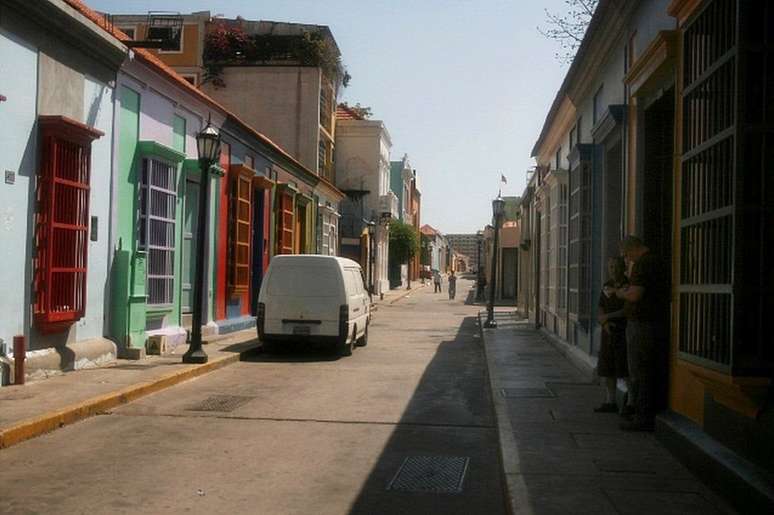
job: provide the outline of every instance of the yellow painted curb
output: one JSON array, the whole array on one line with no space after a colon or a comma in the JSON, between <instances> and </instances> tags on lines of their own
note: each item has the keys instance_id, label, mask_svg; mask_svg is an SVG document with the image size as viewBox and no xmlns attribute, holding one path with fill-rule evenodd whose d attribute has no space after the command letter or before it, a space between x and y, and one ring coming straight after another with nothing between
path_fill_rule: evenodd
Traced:
<instances>
[{"instance_id":1,"label":"yellow painted curb","mask_svg":"<svg viewBox=\"0 0 774 515\"><path fill-rule=\"evenodd\" d=\"M62 427L106 411L113 408L210 372L239 361L241 354L255 348L250 347L240 352L219 358L202 365L196 365L161 377L152 381L135 384L103 395L97 396L46 414L21 421L5 429L0 429L0 450Z\"/></svg>"}]
</instances>

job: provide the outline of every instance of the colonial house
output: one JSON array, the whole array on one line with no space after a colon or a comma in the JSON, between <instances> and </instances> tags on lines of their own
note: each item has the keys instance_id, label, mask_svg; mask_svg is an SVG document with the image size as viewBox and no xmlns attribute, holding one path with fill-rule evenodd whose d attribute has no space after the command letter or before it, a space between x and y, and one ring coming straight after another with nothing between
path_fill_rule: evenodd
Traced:
<instances>
[{"instance_id":1,"label":"colonial house","mask_svg":"<svg viewBox=\"0 0 774 515\"><path fill-rule=\"evenodd\" d=\"M389 290L388 269L389 243L389 221L399 217L398 197L390 190L390 166L389 155L392 144L388 130L382 121L365 119L346 105L340 105L337 114L336 147L336 174L337 186L348 196L341 204L342 218L340 227L342 240L341 255L361 262L366 276L366 282L372 293L379 295Z\"/></svg>"},{"instance_id":2,"label":"colonial house","mask_svg":"<svg viewBox=\"0 0 774 515\"><path fill-rule=\"evenodd\" d=\"M419 230L425 243L425 250L427 263L423 263L429 266L431 270L438 271L443 274L450 270L451 263L450 258L450 247L448 242L442 233L428 224L424 224Z\"/></svg>"},{"instance_id":3,"label":"colonial house","mask_svg":"<svg viewBox=\"0 0 774 515\"><path fill-rule=\"evenodd\" d=\"M618 243L625 234L637 234L664 263L671 294L663 306L661 339L670 344L660 383L664 391L656 433L683 461L745 512L771 512L773 493L765 487L774 462L774 429L771 400L774 353L764 322L771 299L772 272L766 264L774 238L766 219L771 219L772 189L765 178L771 169L772 71L763 64L772 60L774 4L741 0L656 0L641 2L600 1L576 56L554 100L532 153L538 164L524 195L521 224L522 278L518 304L558 345L571 348L581 365L593 367L601 331L593 316L608 257L618 255Z\"/></svg>"},{"instance_id":4,"label":"colonial house","mask_svg":"<svg viewBox=\"0 0 774 515\"><path fill-rule=\"evenodd\" d=\"M415 173L410 164L408 157L405 153L400 161L390 161L390 189L398 199L398 207L399 221L413 225L419 233L419 227L414 223L418 223L418 202L416 214L412 212L412 184L415 184ZM413 262L401 264L390 260L388 268L390 287L395 288L407 285L409 279L416 279L408 274L413 267ZM417 263L420 256L417 256Z\"/></svg>"},{"instance_id":5,"label":"colonial house","mask_svg":"<svg viewBox=\"0 0 774 515\"><path fill-rule=\"evenodd\" d=\"M206 11L181 15L182 36L174 49L150 50L174 70L280 147L304 168L313 172L319 179L311 182L313 189L297 196L293 183L309 183L304 173L288 182L289 187L283 186L285 214L298 211L301 216L293 215L298 227L286 228L286 238L292 238L292 244L278 243L277 252L297 251L336 254L338 249L341 192L335 187L334 164L335 120L336 101L345 77L339 49L327 26L213 17ZM147 37L147 23L143 16L115 14L109 17L117 27L130 30L136 40Z\"/></svg>"},{"instance_id":6,"label":"colonial house","mask_svg":"<svg viewBox=\"0 0 774 515\"><path fill-rule=\"evenodd\" d=\"M476 236L481 242L481 266L489 288L495 287L495 299L505 304L516 304L520 280L520 263L519 248L521 236L521 214L522 198L517 196L502 197L504 204L504 211L500 224L498 237L497 248L494 248L494 225L489 225ZM492 281L493 252L495 252L494 261L497 268L495 282Z\"/></svg>"},{"instance_id":7,"label":"colonial house","mask_svg":"<svg viewBox=\"0 0 774 515\"><path fill-rule=\"evenodd\" d=\"M0 164L5 176L0 188L0 284L4 285L0 301L0 354L10 354L13 338L22 336L26 343L27 376L37 379L66 370L96 366L115 359L116 345L108 339L110 311L104 301L109 281L112 206L110 196L114 130L113 109L117 73L129 50L119 39L99 28L69 3L55 0L43 0L35 2L7 1L0 3L0 103L3 128L0 132Z\"/></svg>"},{"instance_id":8,"label":"colonial house","mask_svg":"<svg viewBox=\"0 0 774 515\"><path fill-rule=\"evenodd\" d=\"M419 185L419 179L416 170L412 170L412 177L410 187L408 218L407 222L411 224L419 234L421 219L421 189ZM420 255L416 254L410 261L408 265L408 275L411 281L415 281L419 279L420 269Z\"/></svg>"}]
</instances>

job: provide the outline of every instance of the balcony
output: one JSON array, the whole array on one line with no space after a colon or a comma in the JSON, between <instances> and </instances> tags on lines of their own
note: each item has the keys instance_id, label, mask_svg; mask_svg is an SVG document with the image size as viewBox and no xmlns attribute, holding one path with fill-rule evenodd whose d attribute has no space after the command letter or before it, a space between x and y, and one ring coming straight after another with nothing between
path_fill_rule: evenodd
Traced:
<instances>
[{"instance_id":1,"label":"balcony","mask_svg":"<svg viewBox=\"0 0 774 515\"><path fill-rule=\"evenodd\" d=\"M395 219L399 218L398 198L391 190L388 193L379 197L379 203L378 214L381 219L389 218L390 219Z\"/></svg>"}]
</instances>

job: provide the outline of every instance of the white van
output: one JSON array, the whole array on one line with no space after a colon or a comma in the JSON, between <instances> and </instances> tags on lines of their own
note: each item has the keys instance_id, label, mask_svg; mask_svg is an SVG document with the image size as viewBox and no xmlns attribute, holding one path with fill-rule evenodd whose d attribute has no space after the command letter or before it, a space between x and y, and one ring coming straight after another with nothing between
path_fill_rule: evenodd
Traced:
<instances>
[{"instance_id":1,"label":"white van","mask_svg":"<svg viewBox=\"0 0 774 515\"><path fill-rule=\"evenodd\" d=\"M336 345L341 355L351 355L353 345L362 346L367 345L370 316L370 296L364 287L361 267L357 262L339 257L319 255L278 255L273 257L260 289L257 318L258 335L267 350L275 349L285 341L306 341Z\"/></svg>"}]
</instances>

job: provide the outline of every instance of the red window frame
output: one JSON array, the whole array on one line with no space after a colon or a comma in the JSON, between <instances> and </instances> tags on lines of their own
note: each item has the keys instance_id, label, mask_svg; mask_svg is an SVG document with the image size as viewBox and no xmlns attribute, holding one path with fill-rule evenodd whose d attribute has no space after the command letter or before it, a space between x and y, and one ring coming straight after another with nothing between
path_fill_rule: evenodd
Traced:
<instances>
[{"instance_id":1,"label":"red window frame","mask_svg":"<svg viewBox=\"0 0 774 515\"><path fill-rule=\"evenodd\" d=\"M91 143L105 133L63 116L39 116L39 124L41 139L41 158L38 173L36 225L36 256L34 262L34 319L41 332L46 333L63 331L85 315L88 249Z\"/></svg>"}]
</instances>

